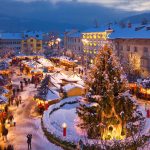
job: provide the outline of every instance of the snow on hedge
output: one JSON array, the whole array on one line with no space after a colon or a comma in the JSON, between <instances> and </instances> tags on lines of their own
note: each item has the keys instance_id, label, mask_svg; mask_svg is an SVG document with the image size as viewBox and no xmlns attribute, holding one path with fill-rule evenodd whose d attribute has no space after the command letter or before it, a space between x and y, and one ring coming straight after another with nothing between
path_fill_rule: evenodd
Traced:
<instances>
[{"instance_id":1,"label":"snow on hedge","mask_svg":"<svg viewBox=\"0 0 150 150\"><path fill-rule=\"evenodd\" d=\"M49 132L62 139L68 141L77 143L81 138L84 138L84 133L80 131L77 127L78 117L76 113L76 107L80 106L79 105L79 103L75 103L70 105L71 104L66 104L68 103L75 102L79 102L78 101L80 97L78 96L76 97L67 98L63 100L59 103L49 107L48 111L45 111L43 117L44 126ZM62 124L65 122L67 125L67 136L65 137L63 137L63 133ZM62 109L58 109L57 111L54 111L50 116L50 113L53 109L58 108L65 103L65 105L60 108Z\"/></svg>"}]
</instances>

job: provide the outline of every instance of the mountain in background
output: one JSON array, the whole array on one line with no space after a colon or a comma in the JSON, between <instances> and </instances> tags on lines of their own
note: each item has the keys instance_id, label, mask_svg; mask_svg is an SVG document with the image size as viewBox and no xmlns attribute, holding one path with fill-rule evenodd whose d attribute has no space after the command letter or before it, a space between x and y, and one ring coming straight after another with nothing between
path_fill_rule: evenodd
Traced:
<instances>
[{"instance_id":1,"label":"mountain in background","mask_svg":"<svg viewBox=\"0 0 150 150\"><path fill-rule=\"evenodd\" d=\"M148 13L144 13L132 16L128 17L125 18L120 21L125 22L127 22L125 23L130 22L134 24L138 24L143 22L141 21L147 20L147 23L150 23L150 12Z\"/></svg>"},{"instance_id":2,"label":"mountain in background","mask_svg":"<svg viewBox=\"0 0 150 150\"><path fill-rule=\"evenodd\" d=\"M54 22L50 20L44 21L45 20L32 19L28 18L30 19L23 18L11 17L0 14L0 32L19 32L29 30L34 30L47 32L48 31L63 31L65 29L70 28L74 28L81 29L81 30L86 28L86 26L79 24L74 24L62 22Z\"/></svg>"},{"instance_id":3,"label":"mountain in background","mask_svg":"<svg viewBox=\"0 0 150 150\"><path fill-rule=\"evenodd\" d=\"M134 12L129 12L115 8L106 7L102 5L98 5L97 3L92 3L73 1L68 0L64 1L58 1L57 3L53 3L49 0L43 0L33 1L26 3L25 0L24 1L18 0L3 0L3 3L0 3L0 31L18 32L26 30L30 30L53 31L57 31L59 32L69 28L77 28L80 30L86 30L84 29L91 27L96 25L94 24L102 25L106 24L111 21L115 20L119 21L120 19L128 16L132 13L132 14L136 14Z\"/></svg>"}]
</instances>

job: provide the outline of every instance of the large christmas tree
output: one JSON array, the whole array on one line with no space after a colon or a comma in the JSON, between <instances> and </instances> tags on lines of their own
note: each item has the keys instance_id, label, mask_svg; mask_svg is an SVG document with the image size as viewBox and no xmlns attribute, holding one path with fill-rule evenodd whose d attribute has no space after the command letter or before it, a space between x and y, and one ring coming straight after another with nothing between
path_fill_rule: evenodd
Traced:
<instances>
[{"instance_id":1,"label":"large christmas tree","mask_svg":"<svg viewBox=\"0 0 150 150\"><path fill-rule=\"evenodd\" d=\"M142 116L136 112L137 107L134 102L131 98L127 87L127 81L124 75L123 70L119 63L118 63L117 59L113 54L112 49L105 45L104 48L100 50L97 56L95 62L95 66L91 70L87 78L86 83L88 91L87 98L86 96L86 101L81 103L77 110L78 115L81 121L79 125L82 129L86 129L89 138L113 139L123 139L130 134L127 130L127 125L136 121Z\"/></svg>"}]
</instances>

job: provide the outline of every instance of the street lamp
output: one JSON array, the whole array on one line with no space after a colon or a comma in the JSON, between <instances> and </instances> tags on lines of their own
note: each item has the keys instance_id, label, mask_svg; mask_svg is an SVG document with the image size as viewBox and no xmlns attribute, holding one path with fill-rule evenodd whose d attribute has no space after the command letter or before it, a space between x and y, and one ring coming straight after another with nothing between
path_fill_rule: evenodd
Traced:
<instances>
[{"instance_id":1,"label":"street lamp","mask_svg":"<svg viewBox=\"0 0 150 150\"><path fill-rule=\"evenodd\" d=\"M60 44L61 40L62 39L58 38L56 40L58 43L58 51L60 48ZM60 52L59 53L60 55Z\"/></svg>"},{"instance_id":2,"label":"street lamp","mask_svg":"<svg viewBox=\"0 0 150 150\"><path fill-rule=\"evenodd\" d=\"M56 40L58 43L58 49L60 49L60 44L61 40L62 39L58 38Z\"/></svg>"}]
</instances>

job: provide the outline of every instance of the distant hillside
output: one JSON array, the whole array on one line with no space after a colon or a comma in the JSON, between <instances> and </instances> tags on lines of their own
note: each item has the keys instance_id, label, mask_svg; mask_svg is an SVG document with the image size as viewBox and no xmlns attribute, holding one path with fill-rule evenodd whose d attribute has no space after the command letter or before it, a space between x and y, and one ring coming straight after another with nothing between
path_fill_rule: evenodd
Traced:
<instances>
[{"instance_id":1,"label":"distant hillside","mask_svg":"<svg viewBox=\"0 0 150 150\"><path fill-rule=\"evenodd\" d=\"M126 22L137 23L141 23L142 21L147 20L148 23L150 23L150 12L148 13L144 13L136 15L129 17L125 18L122 20L120 21Z\"/></svg>"},{"instance_id":2,"label":"distant hillside","mask_svg":"<svg viewBox=\"0 0 150 150\"><path fill-rule=\"evenodd\" d=\"M15 17L11 17L0 14L0 32L18 32L28 30L32 30L49 31L64 31L64 29L69 28L77 28L82 30L82 29L86 28L86 27L80 24L74 24L62 22L61 21L57 22L56 21L54 22L50 20L45 21L41 20L33 19L28 19L22 18L22 19Z\"/></svg>"}]
</instances>

